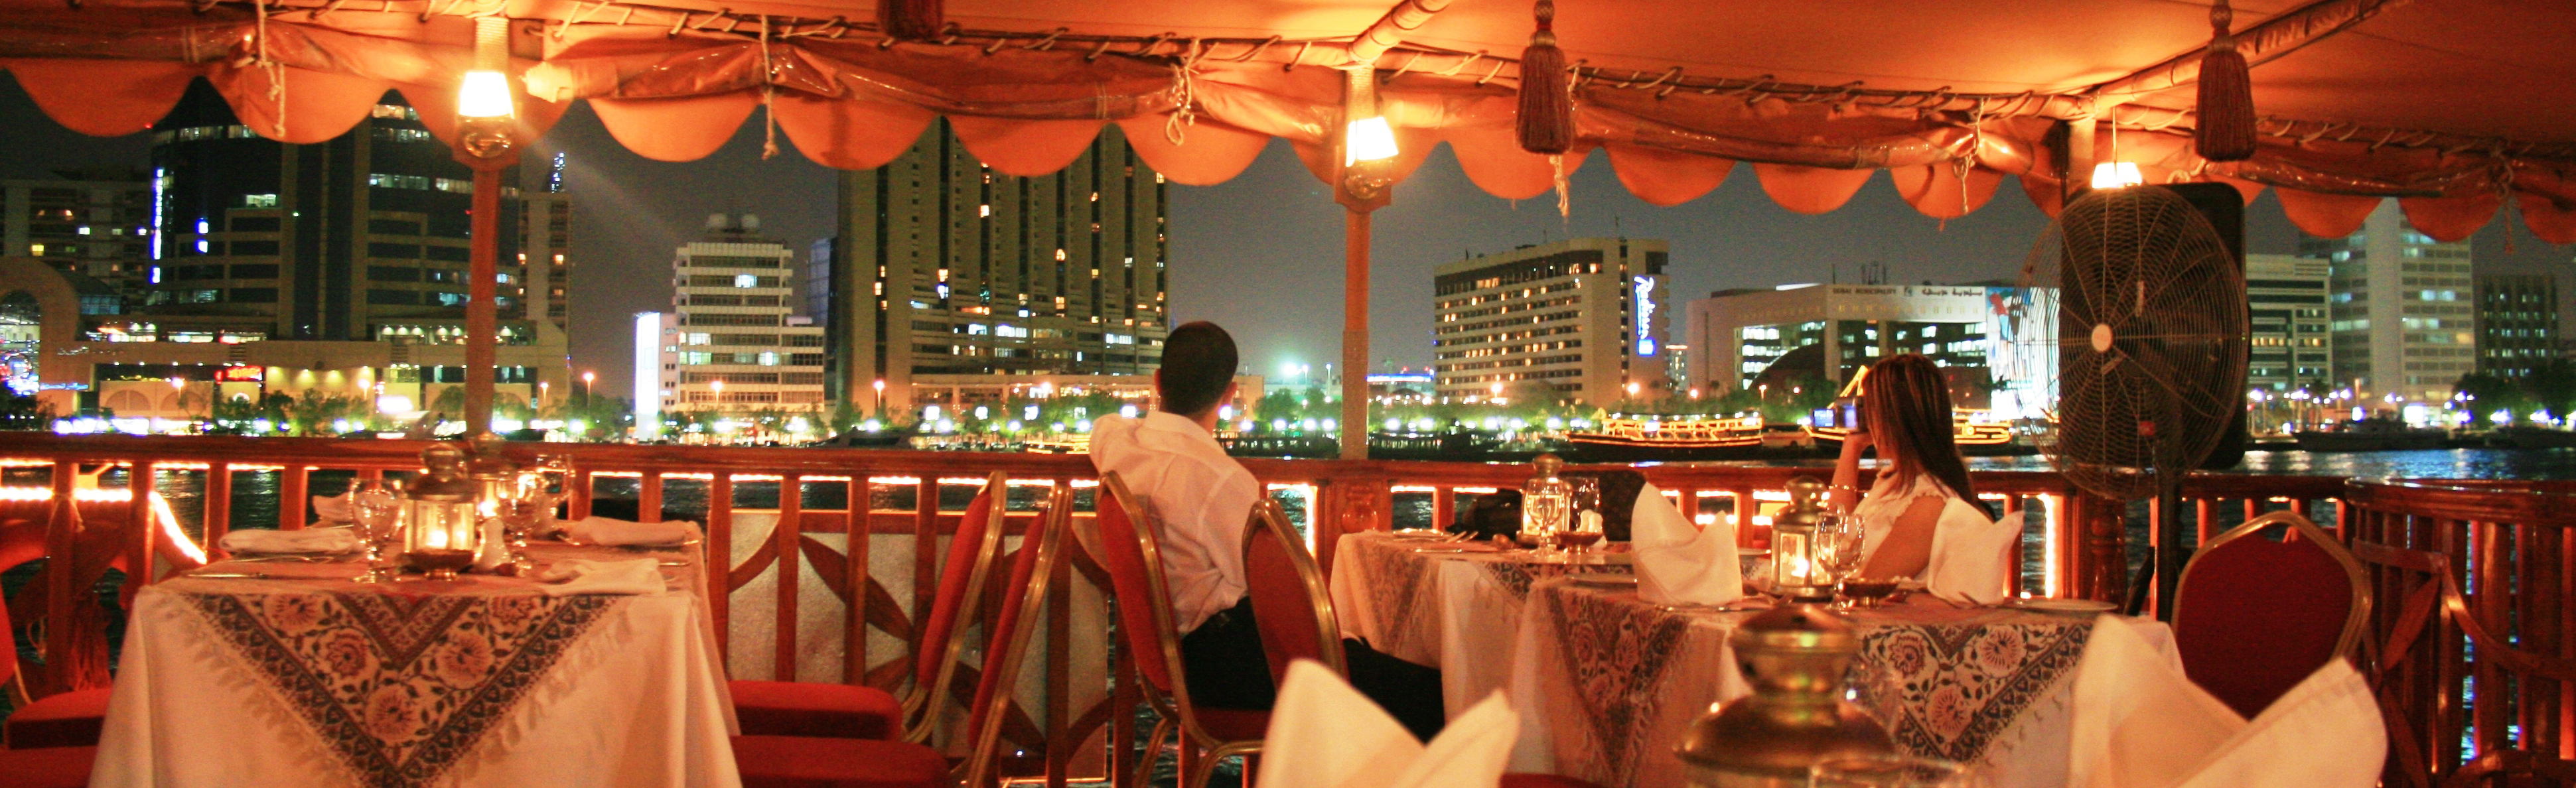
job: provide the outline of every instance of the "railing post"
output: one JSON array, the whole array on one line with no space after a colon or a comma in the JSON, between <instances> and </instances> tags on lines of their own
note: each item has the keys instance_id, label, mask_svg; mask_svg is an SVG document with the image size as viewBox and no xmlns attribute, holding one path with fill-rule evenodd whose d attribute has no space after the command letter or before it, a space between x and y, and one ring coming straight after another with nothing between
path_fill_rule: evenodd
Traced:
<instances>
[{"instance_id":1,"label":"railing post","mask_svg":"<svg viewBox=\"0 0 2576 788\"><path fill-rule=\"evenodd\" d=\"M210 560L217 560L221 555L219 544L222 538L229 530L229 512L233 479L229 462L215 461L209 463L202 489L202 530L203 546Z\"/></svg>"},{"instance_id":2,"label":"railing post","mask_svg":"<svg viewBox=\"0 0 2576 788\"><path fill-rule=\"evenodd\" d=\"M591 516L595 493L593 485L593 472L588 466L575 468L568 483L573 487L570 491L568 518L575 520L585 519Z\"/></svg>"},{"instance_id":3,"label":"railing post","mask_svg":"<svg viewBox=\"0 0 2576 788\"><path fill-rule=\"evenodd\" d=\"M1445 531L1452 527L1456 521L1456 493L1454 487L1449 485L1440 485L1435 487L1433 501L1432 528Z\"/></svg>"},{"instance_id":4,"label":"railing post","mask_svg":"<svg viewBox=\"0 0 2576 788\"><path fill-rule=\"evenodd\" d=\"M134 529L128 542L127 571L124 592L127 599L155 578L156 540L159 534L152 504L156 485L155 464L148 460L132 462L129 467L129 527Z\"/></svg>"},{"instance_id":5,"label":"railing post","mask_svg":"<svg viewBox=\"0 0 2576 788\"><path fill-rule=\"evenodd\" d=\"M308 522L310 468L299 461L289 461L280 470L280 498L277 517L277 528L281 530L302 530Z\"/></svg>"},{"instance_id":6,"label":"railing post","mask_svg":"<svg viewBox=\"0 0 2576 788\"><path fill-rule=\"evenodd\" d=\"M845 611L843 683L854 686L866 684L868 666L867 621L871 601L870 588L870 519L872 496L869 468L862 466L852 469L848 484L844 584Z\"/></svg>"},{"instance_id":7,"label":"railing post","mask_svg":"<svg viewBox=\"0 0 2576 788\"><path fill-rule=\"evenodd\" d=\"M775 678L780 681L794 681L797 671L798 615L801 545L801 501L802 479L801 474L787 473L780 480L778 525L773 531L773 544L776 551L777 590L776 621L777 632L773 668Z\"/></svg>"},{"instance_id":8,"label":"railing post","mask_svg":"<svg viewBox=\"0 0 2576 788\"><path fill-rule=\"evenodd\" d=\"M663 474L658 470L646 470L639 479L638 510L637 518L639 522L663 522Z\"/></svg>"},{"instance_id":9,"label":"railing post","mask_svg":"<svg viewBox=\"0 0 2576 788\"><path fill-rule=\"evenodd\" d=\"M730 665L730 596L734 589L733 576L735 564L732 545L733 503L734 480L731 471L717 470L709 483L708 520L704 558L711 569L709 573L711 584L708 597L720 651Z\"/></svg>"},{"instance_id":10,"label":"railing post","mask_svg":"<svg viewBox=\"0 0 2576 788\"><path fill-rule=\"evenodd\" d=\"M939 515L939 498L938 479L935 469L921 469L916 484L916 500L914 530L914 602L910 620L915 623L908 639L907 653L920 654L922 631L921 622L926 621L937 592L936 582L939 569L937 550L937 522ZM1106 490L1095 490L1095 506L1105 499Z\"/></svg>"},{"instance_id":11,"label":"railing post","mask_svg":"<svg viewBox=\"0 0 2576 788\"><path fill-rule=\"evenodd\" d=\"M69 680L76 647L74 634L79 628L73 627L76 561L74 557L76 535L82 523L77 501L79 465L73 460L56 460L52 480L52 511L45 530L46 562L43 572L46 582L45 634L43 644L45 667L39 697L70 690Z\"/></svg>"}]
</instances>

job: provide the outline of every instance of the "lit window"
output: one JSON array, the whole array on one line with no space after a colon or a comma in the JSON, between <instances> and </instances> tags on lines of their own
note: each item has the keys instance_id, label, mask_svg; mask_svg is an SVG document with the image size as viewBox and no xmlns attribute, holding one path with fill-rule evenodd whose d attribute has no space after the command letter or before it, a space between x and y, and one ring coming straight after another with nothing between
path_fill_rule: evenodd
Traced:
<instances>
[{"instance_id":1,"label":"lit window","mask_svg":"<svg viewBox=\"0 0 2576 788\"><path fill-rule=\"evenodd\" d=\"M758 286L758 276L751 274L739 274L734 277L734 287L739 288L754 288Z\"/></svg>"}]
</instances>

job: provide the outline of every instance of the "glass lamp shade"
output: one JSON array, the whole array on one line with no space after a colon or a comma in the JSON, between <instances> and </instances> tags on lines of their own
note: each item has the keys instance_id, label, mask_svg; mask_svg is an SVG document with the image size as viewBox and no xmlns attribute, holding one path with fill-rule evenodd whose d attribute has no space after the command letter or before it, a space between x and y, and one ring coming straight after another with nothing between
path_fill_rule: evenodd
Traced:
<instances>
[{"instance_id":1,"label":"glass lamp shade","mask_svg":"<svg viewBox=\"0 0 2576 788\"><path fill-rule=\"evenodd\" d=\"M1345 144L1346 166L1365 161L1392 159L1398 155L1399 150L1390 126L1382 115L1352 121L1347 124Z\"/></svg>"},{"instance_id":2,"label":"glass lamp shade","mask_svg":"<svg viewBox=\"0 0 2576 788\"><path fill-rule=\"evenodd\" d=\"M2143 174L2136 163L2124 162L2105 162L2096 164L2091 177L2090 185L2097 189L2122 188L2143 184Z\"/></svg>"},{"instance_id":3,"label":"glass lamp shade","mask_svg":"<svg viewBox=\"0 0 2576 788\"><path fill-rule=\"evenodd\" d=\"M1814 556L1814 535L1811 530L1775 528L1772 539L1773 559L1773 586L1784 594L1798 596L1802 589L1823 585Z\"/></svg>"},{"instance_id":4,"label":"glass lamp shade","mask_svg":"<svg viewBox=\"0 0 2576 788\"><path fill-rule=\"evenodd\" d=\"M514 115L514 106L506 75L497 71L477 70L466 72L459 92L457 115L468 118L506 118Z\"/></svg>"},{"instance_id":5,"label":"glass lamp shade","mask_svg":"<svg viewBox=\"0 0 2576 788\"><path fill-rule=\"evenodd\" d=\"M456 572L471 564L483 541L477 502L468 500L413 499L404 502L404 555L410 564L430 574L433 579L453 579Z\"/></svg>"}]
</instances>

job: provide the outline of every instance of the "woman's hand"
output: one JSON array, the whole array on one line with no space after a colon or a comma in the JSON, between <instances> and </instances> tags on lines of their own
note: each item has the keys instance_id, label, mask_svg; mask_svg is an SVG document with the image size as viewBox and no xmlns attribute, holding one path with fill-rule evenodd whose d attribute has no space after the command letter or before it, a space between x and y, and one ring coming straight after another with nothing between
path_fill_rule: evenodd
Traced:
<instances>
[{"instance_id":1,"label":"woman's hand","mask_svg":"<svg viewBox=\"0 0 2576 788\"><path fill-rule=\"evenodd\" d=\"M1843 456L1857 458L1861 453L1872 446L1871 433L1861 430L1854 430L1847 433L1843 438L1841 452Z\"/></svg>"}]
</instances>

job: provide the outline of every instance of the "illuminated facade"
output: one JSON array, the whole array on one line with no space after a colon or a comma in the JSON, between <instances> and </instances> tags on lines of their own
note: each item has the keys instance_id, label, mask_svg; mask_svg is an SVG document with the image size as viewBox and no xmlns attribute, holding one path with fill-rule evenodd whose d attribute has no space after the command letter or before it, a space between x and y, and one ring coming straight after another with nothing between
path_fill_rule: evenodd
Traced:
<instances>
[{"instance_id":1,"label":"illuminated facade","mask_svg":"<svg viewBox=\"0 0 2576 788\"><path fill-rule=\"evenodd\" d=\"M2371 213L2360 230L2343 238L2301 238L2298 256L2330 263L2330 320L2332 385L2351 387L2358 398L2383 403L2377 407L2400 411L2406 403L2439 403L2450 395L2453 382L2476 368L2476 337L2471 245L2467 242L2439 243L2408 226L2397 199L2389 198Z\"/></svg>"},{"instance_id":2,"label":"illuminated facade","mask_svg":"<svg viewBox=\"0 0 2576 788\"><path fill-rule=\"evenodd\" d=\"M2555 275L2492 275L2476 277L2478 372L2513 379L2525 378L2558 355L2560 336L2557 281Z\"/></svg>"},{"instance_id":3,"label":"illuminated facade","mask_svg":"<svg viewBox=\"0 0 2576 788\"><path fill-rule=\"evenodd\" d=\"M1994 384L1993 408L2016 412L2045 405L2055 373L2055 291L1991 285L1878 285L1802 284L1772 288L1724 290L1690 303L1684 340L1693 350L1689 358L1689 384L1711 395L1757 386L1759 380L1820 378L1837 384L1850 379L1857 370L1890 355L1919 352L1942 366L1983 369Z\"/></svg>"},{"instance_id":4,"label":"illuminated facade","mask_svg":"<svg viewBox=\"0 0 2576 788\"><path fill-rule=\"evenodd\" d=\"M2329 264L2325 261L2278 254L2250 254L2246 256L2246 287L2251 325L2248 376L2248 387L2286 392L2301 385L2331 381Z\"/></svg>"},{"instance_id":5,"label":"illuminated facade","mask_svg":"<svg viewBox=\"0 0 2576 788\"><path fill-rule=\"evenodd\" d=\"M995 172L974 159L941 118L905 153L881 168L841 173L838 231L832 243L815 249L828 257L829 278L811 283L826 303L829 394L864 412L910 409L915 395L938 386L915 386L915 376L985 375L1006 386L1010 377L1041 375L1148 375L1155 369L1169 327L1165 280L1167 184L1129 148L1119 128L1107 126L1065 170L1026 178Z\"/></svg>"},{"instance_id":6,"label":"illuminated facade","mask_svg":"<svg viewBox=\"0 0 2576 788\"><path fill-rule=\"evenodd\" d=\"M1669 243L1660 239L1578 238L1451 262L1435 269L1434 377L1437 396L1454 401L1489 397L1533 380L1548 385L1567 399L1597 405L1660 396L1668 386L1663 345L1669 305L1664 271L1669 255Z\"/></svg>"},{"instance_id":7,"label":"illuminated facade","mask_svg":"<svg viewBox=\"0 0 2576 788\"><path fill-rule=\"evenodd\" d=\"M670 318L658 342L661 360L657 395L662 411L821 411L827 408L824 393L824 331L811 318L794 314L795 255L782 243L761 236L758 216L717 214L709 219L705 238L679 247L673 265L674 298Z\"/></svg>"},{"instance_id":8,"label":"illuminated facade","mask_svg":"<svg viewBox=\"0 0 2576 788\"><path fill-rule=\"evenodd\" d=\"M91 171L65 171L61 180L0 180L0 255L36 257L61 271L80 273L112 285L121 297L136 294L146 274L151 228L151 190L148 178L141 172Z\"/></svg>"}]
</instances>

